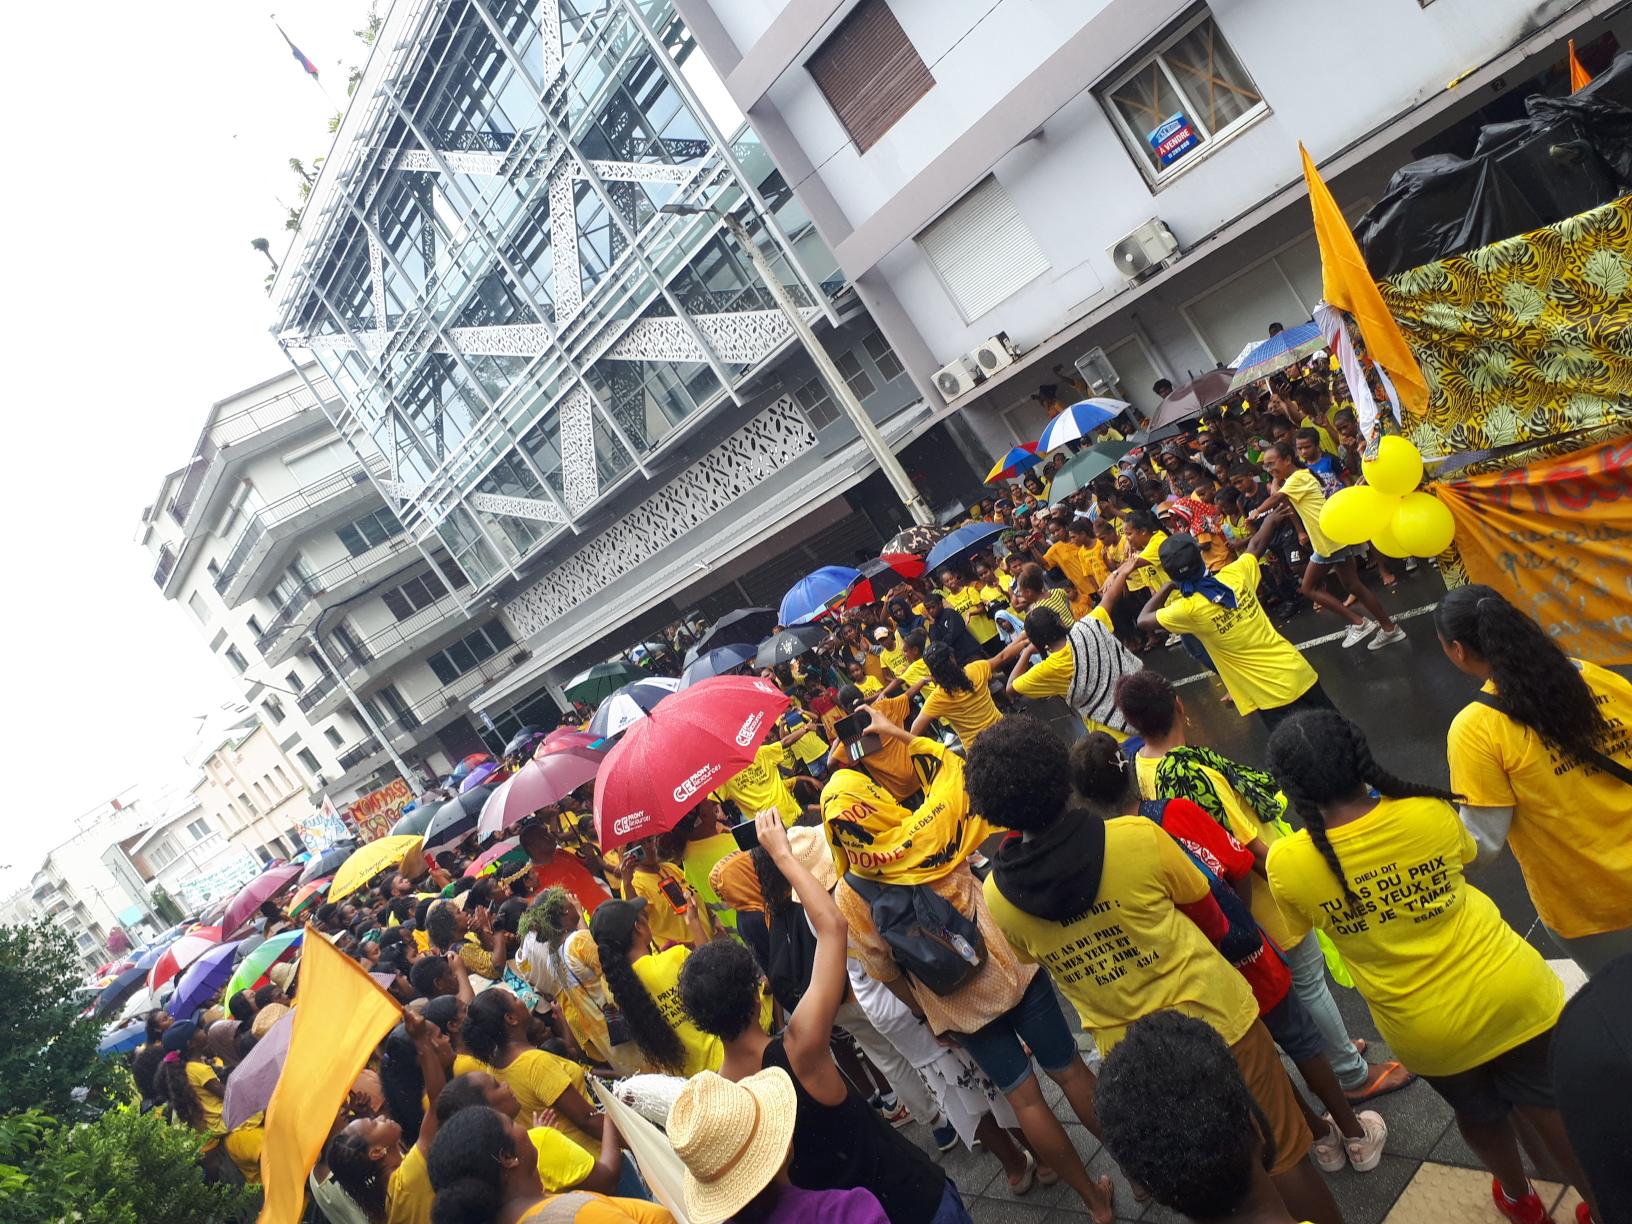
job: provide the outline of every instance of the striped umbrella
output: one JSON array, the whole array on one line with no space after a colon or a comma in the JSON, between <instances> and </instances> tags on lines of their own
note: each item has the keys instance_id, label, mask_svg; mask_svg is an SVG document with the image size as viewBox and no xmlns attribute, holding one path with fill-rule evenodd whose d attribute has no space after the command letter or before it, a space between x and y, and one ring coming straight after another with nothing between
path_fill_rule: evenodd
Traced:
<instances>
[{"instance_id":1,"label":"striped umbrella","mask_svg":"<svg viewBox=\"0 0 1632 1224\"><path fill-rule=\"evenodd\" d=\"M223 997L229 999L240 990L251 989L258 985L272 965L300 946L304 933L303 929L281 933L270 938L254 949L239 962L226 986Z\"/></svg>"},{"instance_id":2,"label":"striped umbrella","mask_svg":"<svg viewBox=\"0 0 1632 1224\"><path fill-rule=\"evenodd\" d=\"M1022 444L1012 448L998 460L985 479L985 483L989 484L1012 479L1042 462L1038 442Z\"/></svg>"},{"instance_id":3,"label":"striped umbrella","mask_svg":"<svg viewBox=\"0 0 1632 1224\"><path fill-rule=\"evenodd\" d=\"M299 916L302 911L316 903L325 896L332 882L332 877L325 877L302 886L293 896L287 911L291 918Z\"/></svg>"}]
</instances>

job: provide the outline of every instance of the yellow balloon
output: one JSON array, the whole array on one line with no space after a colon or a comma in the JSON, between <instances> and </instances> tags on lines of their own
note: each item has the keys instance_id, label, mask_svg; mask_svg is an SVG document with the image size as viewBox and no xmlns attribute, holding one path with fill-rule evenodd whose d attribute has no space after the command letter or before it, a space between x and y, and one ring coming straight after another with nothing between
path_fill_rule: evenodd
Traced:
<instances>
[{"instance_id":1,"label":"yellow balloon","mask_svg":"<svg viewBox=\"0 0 1632 1224\"><path fill-rule=\"evenodd\" d=\"M1392 521L1388 521L1372 536L1371 543L1380 553L1390 557L1403 559L1409 555L1393 534Z\"/></svg>"},{"instance_id":2,"label":"yellow balloon","mask_svg":"<svg viewBox=\"0 0 1632 1224\"><path fill-rule=\"evenodd\" d=\"M1398 435L1387 435L1380 440L1376 459L1362 459L1362 469L1366 482L1385 494L1400 496L1410 493L1421 481L1423 469L1422 457L1417 447L1407 439Z\"/></svg>"},{"instance_id":3,"label":"yellow balloon","mask_svg":"<svg viewBox=\"0 0 1632 1224\"><path fill-rule=\"evenodd\" d=\"M1390 524L1393 538L1409 556L1434 557L1450 545L1454 536L1455 522L1450 510L1433 495L1425 492L1412 492L1401 500Z\"/></svg>"},{"instance_id":4,"label":"yellow balloon","mask_svg":"<svg viewBox=\"0 0 1632 1224\"><path fill-rule=\"evenodd\" d=\"M1340 545L1357 544L1368 540L1379 527L1389 521L1397 500L1370 486L1361 485L1343 489L1328 498L1320 516L1320 530Z\"/></svg>"}]
</instances>

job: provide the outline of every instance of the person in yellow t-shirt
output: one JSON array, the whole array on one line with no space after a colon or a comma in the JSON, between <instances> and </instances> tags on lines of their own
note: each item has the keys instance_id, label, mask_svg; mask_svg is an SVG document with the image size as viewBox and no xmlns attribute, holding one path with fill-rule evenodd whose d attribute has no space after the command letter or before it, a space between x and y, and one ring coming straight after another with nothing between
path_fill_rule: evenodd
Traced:
<instances>
[{"instance_id":1,"label":"person in yellow t-shirt","mask_svg":"<svg viewBox=\"0 0 1632 1224\"><path fill-rule=\"evenodd\" d=\"M1270 736L1268 769L1291 800L1306 828L1271 845L1266 866L1271 891L1292 924L1320 928L1340 950L1381 1034L1405 1065L1418 1073L1451 1105L1463 1136L1496 1177L1495 1193L1512 1219L1545 1217L1525 1177L1511 1111L1520 1111L1574 1184L1584 1184L1554 1099L1549 1064L1550 1039L1564 1003L1563 984L1535 948L1508 924L1489 897L1466 883L1463 867L1476 856L1476 843L1458 819L1447 792L1396 778L1375 762L1362 731L1333 711L1310 711L1284 723Z\"/></svg>"},{"instance_id":2,"label":"person in yellow t-shirt","mask_svg":"<svg viewBox=\"0 0 1632 1224\"><path fill-rule=\"evenodd\" d=\"M1193 536L1174 536L1163 544L1162 557L1172 577L1157 589L1137 619L1140 627L1190 635L1202 645L1241 715L1257 712L1270 730L1299 708L1332 708L1315 672L1303 654L1274 627L1258 596L1262 556L1279 525L1279 518L1270 518L1259 527L1240 558L1210 576Z\"/></svg>"},{"instance_id":3,"label":"person in yellow t-shirt","mask_svg":"<svg viewBox=\"0 0 1632 1224\"><path fill-rule=\"evenodd\" d=\"M1009 591L1012 586L1013 578L1006 570L994 567L984 556L976 559L973 564L976 580L976 584L989 607L1005 605L1008 601Z\"/></svg>"},{"instance_id":4,"label":"person in yellow t-shirt","mask_svg":"<svg viewBox=\"0 0 1632 1224\"><path fill-rule=\"evenodd\" d=\"M1632 684L1616 673L1565 655L1543 628L1487 585L1467 585L1450 590L1435 611L1435 622L1445 653L1461 671L1484 682L1480 695L1457 714L1450 727L1448 745L1452 791L1462 796L1461 817L1477 844L1481 866L1494 860L1510 844L1541 920L1557 943L1590 975L1632 950L1632 777ZM1618 778L1606 760L1623 772Z\"/></svg>"},{"instance_id":5,"label":"person in yellow t-shirt","mask_svg":"<svg viewBox=\"0 0 1632 1224\"><path fill-rule=\"evenodd\" d=\"M1034 607L1027 611L1025 623L1027 648L1019 652L1006 684L1009 695L1037 699L1058 697L1069 701L1077 669L1071 639L1073 622L1062 619L1056 608ZM1095 666L1103 666L1104 675L1097 675L1086 705L1072 707L1089 730L1105 731L1119 742L1129 737L1126 723L1114 713L1114 688L1121 676L1137 672L1142 665L1114 636L1113 613L1125 593L1131 564L1126 562L1109 576L1099 603L1088 616L1105 631L1105 639L1094 643L1099 649Z\"/></svg>"},{"instance_id":6,"label":"person in yellow t-shirt","mask_svg":"<svg viewBox=\"0 0 1632 1224\"><path fill-rule=\"evenodd\" d=\"M1229 926L1201 870L1157 823L1140 815L1133 768L1112 737L1093 732L1070 749L1038 720L1022 715L1009 718L984 735L968 761L965 779L971 805L991 823L1021 834L1002 843L983 889L993 919L1022 958L1042 964L1107 1056L1136 1020L1167 1008L1207 1023L1230 1048L1268 1124L1276 1152L1270 1175L1296 1219L1341 1219L1330 1192L1307 1156L1314 1139L1245 979L1216 949Z\"/></svg>"},{"instance_id":7,"label":"person in yellow t-shirt","mask_svg":"<svg viewBox=\"0 0 1632 1224\"><path fill-rule=\"evenodd\" d=\"M677 980L691 950L681 944L659 953L651 954L652 934L645 901L617 901L599 907L590 922L608 991L651 1070L688 1077L702 1070L718 1070L724 1053L718 1038L704 1033L691 1022L681 1003Z\"/></svg>"},{"instance_id":8,"label":"person in yellow t-shirt","mask_svg":"<svg viewBox=\"0 0 1632 1224\"><path fill-rule=\"evenodd\" d=\"M717 801L732 800L743 818L749 818L767 808L774 808L782 813L786 823L792 824L802 812L802 807L789 790L779 768L791 763L785 741L802 739L810 730L810 722L796 728L781 740L769 740L757 750L751 763L716 789L712 797ZM822 740L822 751L812 758L817 760L827 752L826 742Z\"/></svg>"},{"instance_id":9,"label":"person in yellow t-shirt","mask_svg":"<svg viewBox=\"0 0 1632 1224\"><path fill-rule=\"evenodd\" d=\"M176 1118L184 1124L209 1136L208 1148L214 1148L223 1134L222 1115L224 1103L224 1087L217 1066L206 1059L207 1028L190 1020L177 1020L165 1029L162 1040L164 1053L157 1079Z\"/></svg>"},{"instance_id":10,"label":"person in yellow t-shirt","mask_svg":"<svg viewBox=\"0 0 1632 1224\"><path fill-rule=\"evenodd\" d=\"M632 860L625 874L624 898L631 900L639 899L648 903L647 919L655 941L660 947L675 945L700 946L713 936L713 925L704 906L698 901L681 867L665 858L659 844L666 846L668 839L648 838L631 850Z\"/></svg>"},{"instance_id":11,"label":"person in yellow t-shirt","mask_svg":"<svg viewBox=\"0 0 1632 1224\"><path fill-rule=\"evenodd\" d=\"M559 1131L559 1115L553 1110L541 1111L544 1125L529 1125L534 1115L524 1114L519 1100L508 1084L491 1073L477 1072L452 1079L434 1104L439 1126L444 1128L456 1113L483 1105L526 1126L536 1155L536 1166L543 1189L552 1193L575 1189L609 1194L617 1189L622 1167L621 1138L610 1119L603 1120L600 1156L596 1157Z\"/></svg>"},{"instance_id":12,"label":"person in yellow t-shirt","mask_svg":"<svg viewBox=\"0 0 1632 1224\"><path fill-rule=\"evenodd\" d=\"M1366 545L1343 546L1330 539L1319 526L1326 499L1316 478L1301 462L1291 442L1279 442L1264 449L1264 467L1277 480L1275 491L1248 515L1249 520L1262 520L1283 505L1292 505L1310 542L1311 555L1303 577L1300 593L1350 623L1341 644L1347 650L1375 631L1376 635L1367 647L1374 650L1404 639L1405 635L1358 573L1358 560L1365 555ZM1324 588L1324 579L1330 570L1369 615L1362 615Z\"/></svg>"},{"instance_id":13,"label":"person in yellow t-shirt","mask_svg":"<svg viewBox=\"0 0 1632 1224\"><path fill-rule=\"evenodd\" d=\"M1044 563L1061 571L1075 590L1070 599L1075 618L1087 615L1094 605L1093 596L1099 591L1100 583L1089 559L1081 548L1071 541L1068 525L1063 521L1057 521L1049 528L1054 541L1043 554Z\"/></svg>"},{"instance_id":14,"label":"person in yellow t-shirt","mask_svg":"<svg viewBox=\"0 0 1632 1224\"><path fill-rule=\"evenodd\" d=\"M877 656L885 671L887 677L900 677L907 667L907 662L902 651L901 637L891 624L882 624L873 629L874 648L878 651Z\"/></svg>"},{"instance_id":15,"label":"person in yellow t-shirt","mask_svg":"<svg viewBox=\"0 0 1632 1224\"><path fill-rule=\"evenodd\" d=\"M975 639L989 655L999 644L997 624L990 615L986 599L978 586L969 583L961 570L953 567L945 567L940 574L944 590L944 605L962 616L966 626Z\"/></svg>"},{"instance_id":16,"label":"person in yellow t-shirt","mask_svg":"<svg viewBox=\"0 0 1632 1224\"><path fill-rule=\"evenodd\" d=\"M852 662L847 669L849 681L865 697L869 698L880 694L883 690L883 682L868 673L864 665L859 662Z\"/></svg>"},{"instance_id":17,"label":"person in yellow t-shirt","mask_svg":"<svg viewBox=\"0 0 1632 1224\"><path fill-rule=\"evenodd\" d=\"M1078 516L1072 518L1067 525L1068 539L1078 551L1081 563L1085 568L1096 591L1101 592L1108 581L1111 570L1104 544L1096 537L1094 521Z\"/></svg>"},{"instance_id":18,"label":"person in yellow t-shirt","mask_svg":"<svg viewBox=\"0 0 1632 1224\"><path fill-rule=\"evenodd\" d=\"M922 736L935 719L944 719L951 725L966 753L971 749L977 737L1002 717L992 697L989 685L995 670L1029 647L1023 639L1017 639L992 658L959 666L949 647L938 643L928 649L924 658L935 683L910 729L912 736Z\"/></svg>"},{"instance_id":19,"label":"person in yellow t-shirt","mask_svg":"<svg viewBox=\"0 0 1632 1224\"><path fill-rule=\"evenodd\" d=\"M880 785L898 802L914 808L921 797L923 784L914 767L907 742L888 737L864 736L862 742L863 755L859 762L853 761L844 741L836 741L830 754L830 766L834 769L848 767L860 769ZM851 714L869 707L877 710L884 718L897 725L906 725L912 712L910 698L903 696L878 696L868 700L848 700L845 690L840 689L839 699L846 712Z\"/></svg>"}]
</instances>

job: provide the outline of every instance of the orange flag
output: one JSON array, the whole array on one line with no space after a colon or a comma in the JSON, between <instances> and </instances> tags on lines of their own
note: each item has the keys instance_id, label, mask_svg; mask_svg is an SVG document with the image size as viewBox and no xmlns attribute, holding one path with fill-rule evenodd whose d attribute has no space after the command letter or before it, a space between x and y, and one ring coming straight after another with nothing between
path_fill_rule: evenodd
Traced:
<instances>
[{"instance_id":1,"label":"orange flag","mask_svg":"<svg viewBox=\"0 0 1632 1224\"><path fill-rule=\"evenodd\" d=\"M1371 357L1389 374L1405 408L1419 414L1425 409L1428 396L1425 378L1394 318L1390 315L1349 226L1301 142L1299 147L1310 198L1323 272L1323 296L1328 303L1354 315Z\"/></svg>"},{"instance_id":2,"label":"orange flag","mask_svg":"<svg viewBox=\"0 0 1632 1224\"><path fill-rule=\"evenodd\" d=\"M1574 40L1569 39L1567 57L1569 70L1571 93L1575 93L1592 81L1592 77L1580 62L1576 54Z\"/></svg>"},{"instance_id":3,"label":"orange flag","mask_svg":"<svg viewBox=\"0 0 1632 1224\"><path fill-rule=\"evenodd\" d=\"M286 1060L265 1114L261 1165L264 1199L259 1224L298 1224L304 1205L306 1181L348 1093L380 1040L400 1021L400 1005L369 977L368 973L308 925L300 963L298 996Z\"/></svg>"}]
</instances>

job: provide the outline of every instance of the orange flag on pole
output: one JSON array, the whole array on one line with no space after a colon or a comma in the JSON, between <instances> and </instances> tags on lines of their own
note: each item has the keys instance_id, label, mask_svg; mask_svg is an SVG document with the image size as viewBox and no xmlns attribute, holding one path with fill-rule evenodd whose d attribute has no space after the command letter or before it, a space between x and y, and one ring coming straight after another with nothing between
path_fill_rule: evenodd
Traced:
<instances>
[{"instance_id":1,"label":"orange flag on pole","mask_svg":"<svg viewBox=\"0 0 1632 1224\"><path fill-rule=\"evenodd\" d=\"M1574 39L1569 39L1567 56L1570 79L1571 94L1575 93L1592 81L1592 77L1580 62L1576 54Z\"/></svg>"},{"instance_id":2,"label":"orange flag on pole","mask_svg":"<svg viewBox=\"0 0 1632 1224\"><path fill-rule=\"evenodd\" d=\"M1301 142L1299 148L1310 197L1323 272L1323 295L1327 303L1354 315L1371 357L1389 374L1405 408L1419 414L1425 409L1428 396L1425 378L1400 329L1387 308L1349 226Z\"/></svg>"},{"instance_id":3,"label":"orange flag on pole","mask_svg":"<svg viewBox=\"0 0 1632 1224\"><path fill-rule=\"evenodd\" d=\"M349 1091L380 1040L400 1021L402 1007L358 965L309 926L300 959L298 1004L295 1008L287 1057L265 1114L261 1167L264 1198L259 1224L298 1224L304 1205L306 1181Z\"/></svg>"}]
</instances>

